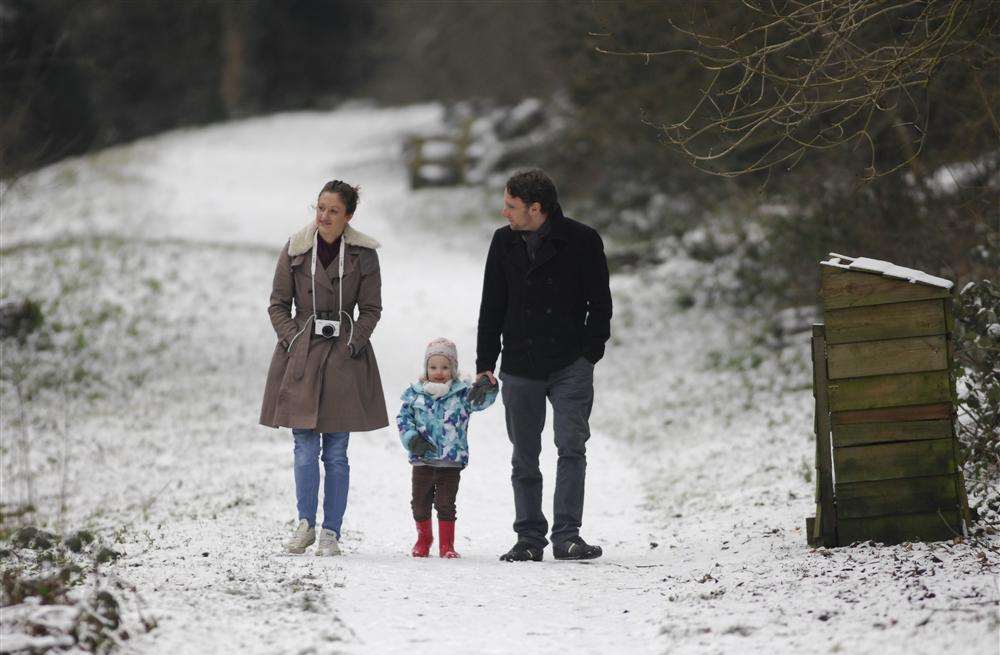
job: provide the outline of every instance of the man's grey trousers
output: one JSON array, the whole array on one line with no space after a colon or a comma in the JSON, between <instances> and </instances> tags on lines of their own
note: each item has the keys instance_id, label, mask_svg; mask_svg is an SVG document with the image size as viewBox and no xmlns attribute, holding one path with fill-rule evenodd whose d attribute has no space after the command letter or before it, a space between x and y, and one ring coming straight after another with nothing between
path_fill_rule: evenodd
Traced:
<instances>
[{"instance_id":1,"label":"man's grey trousers","mask_svg":"<svg viewBox=\"0 0 1000 655\"><path fill-rule=\"evenodd\" d=\"M539 456L541 449L541 434L545 421L547 398L552 404L554 416L554 438L558 453L554 501L554 517L551 538L555 544L579 535L582 519L586 470L586 442L590 435L588 422L593 403L593 364L581 357L568 366L552 373L544 380L529 379L501 372L502 392L508 434L513 446L511 479L514 493L515 509L514 529L521 541L544 547L549 526L542 510L542 475L539 468Z\"/></svg>"}]
</instances>

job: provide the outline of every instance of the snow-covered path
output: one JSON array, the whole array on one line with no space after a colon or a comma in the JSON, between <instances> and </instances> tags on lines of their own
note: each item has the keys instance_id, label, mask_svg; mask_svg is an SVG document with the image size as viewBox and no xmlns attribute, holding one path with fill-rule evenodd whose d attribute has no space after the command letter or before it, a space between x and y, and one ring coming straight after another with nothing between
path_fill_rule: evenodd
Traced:
<instances>
[{"instance_id":1,"label":"snow-covered path","mask_svg":"<svg viewBox=\"0 0 1000 655\"><path fill-rule=\"evenodd\" d=\"M449 336L459 345L460 365L471 369L483 260L501 200L472 190L410 192L399 156L401 135L438 124L439 107L398 109L345 108L335 112L280 115L170 134L54 165L22 180L4 199L3 248L59 237L105 236L95 245L99 257L116 261L123 250L140 259L142 276L164 313L168 361L143 385L127 412L84 414L74 428L71 516L116 531L126 555L115 567L132 584L158 628L130 642L137 651L152 653L400 653L433 648L455 653L764 652L928 652L958 645L961 652L989 653L996 644L996 555L948 545L809 551L800 530L811 511L811 409L808 389L759 388L760 379L779 379L782 371L739 368L739 341L725 321L708 310L672 311L668 286L686 279L683 261L614 281L616 317L607 358L598 366L583 535L605 547L605 558L587 563L553 562L504 565L496 557L513 543L508 447L501 403L471 420L471 459L458 496L458 560L415 560L407 555L414 536L409 507L409 468L393 428L352 436L350 495L341 558L284 555L279 548L294 520L290 435L255 425L273 335L265 310L276 254L290 233L312 218L308 206L325 179L341 178L363 187L355 227L381 240L384 314L373 339L392 416L403 388L418 374L424 344L434 336ZM106 295L133 296L140 279L114 274L104 282ZM548 509L551 505L554 448L547 428L543 451ZM227 330L207 320L205 307L226 311Z\"/></svg>"},{"instance_id":2,"label":"snow-covered path","mask_svg":"<svg viewBox=\"0 0 1000 655\"><path fill-rule=\"evenodd\" d=\"M444 203L438 216L416 215L399 155L402 131L432 126L439 117L435 107L393 111L343 110L335 116L302 114L268 118L149 140L101 155L98 160L131 176L100 197L81 199L73 190L41 176L4 226L5 245L42 239L54 226L36 219L55 203L74 203L79 210L59 223L63 235L97 232L130 238L215 244L245 275L247 286L232 303L246 359L241 370L216 372L212 381L196 382L202 389L238 385L241 402L227 404L230 421L244 430L238 447L217 448L215 443L180 443L133 484L150 492L164 485L173 517L142 522L148 543L130 549L128 574L160 625L141 644L151 652L305 652L332 639L339 648L360 652L403 652L433 643L455 652L557 652L567 648L602 653L619 646L641 653L655 634L654 604L640 603L634 566L647 562L637 474L619 445L600 432L592 436L584 535L607 548L608 556L593 563L500 564L496 558L514 542L508 443L501 404L475 416L470 430L472 463L463 475L459 498L458 547L461 560L415 560L408 555L414 532L409 509L409 468L393 427L351 437L352 476L342 558L288 557L278 547L294 517L290 434L253 425L273 337L264 311L273 259L289 234L310 219L307 206L325 179L341 178L363 187L354 226L381 240L384 315L373 339L392 416L398 409L398 396L419 371L424 344L437 335L457 341L462 366L472 368L482 266L491 228L456 230L454 208ZM199 426L212 411L187 391L180 406L164 404L161 419L182 434ZM212 264L177 255L190 285L215 304L223 290L207 288L197 272L211 272ZM224 505L241 483L253 485L221 519L209 520L180 508L188 504ZM551 433L547 430L543 472L555 473ZM191 300L179 292L177 313L186 313ZM95 168L82 162L75 175L87 178ZM547 477L547 507L551 507L552 477ZM499 198L490 209L499 225ZM208 325L195 328L211 340Z\"/></svg>"}]
</instances>

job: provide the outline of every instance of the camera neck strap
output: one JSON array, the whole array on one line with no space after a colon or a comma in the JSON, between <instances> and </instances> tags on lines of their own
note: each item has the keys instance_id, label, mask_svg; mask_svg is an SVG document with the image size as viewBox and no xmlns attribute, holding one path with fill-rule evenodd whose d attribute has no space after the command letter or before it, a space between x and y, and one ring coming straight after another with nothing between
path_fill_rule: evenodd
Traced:
<instances>
[{"instance_id":1,"label":"camera neck strap","mask_svg":"<svg viewBox=\"0 0 1000 655\"><path fill-rule=\"evenodd\" d=\"M317 228L313 241L311 264L312 315L303 326L291 339L285 348L286 352L290 352L296 340L308 327L311 323L315 326L317 317L315 283L318 241L318 230ZM338 301L339 305L337 319L342 315L347 317L350 329L348 344L353 343L354 322L352 316L343 311L342 297L345 251L345 240L341 234L338 270L340 277L338 281Z\"/></svg>"}]
</instances>

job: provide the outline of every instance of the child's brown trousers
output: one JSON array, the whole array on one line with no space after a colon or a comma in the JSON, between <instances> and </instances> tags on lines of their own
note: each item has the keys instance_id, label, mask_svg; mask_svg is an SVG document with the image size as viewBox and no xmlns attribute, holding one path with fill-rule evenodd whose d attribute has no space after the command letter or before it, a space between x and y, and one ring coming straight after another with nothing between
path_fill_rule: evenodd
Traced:
<instances>
[{"instance_id":1,"label":"child's brown trousers","mask_svg":"<svg viewBox=\"0 0 1000 655\"><path fill-rule=\"evenodd\" d=\"M430 519L432 503L437 512L438 520L451 521L456 520L456 500L460 479L461 469L456 467L413 466L412 483L412 499L411 504L414 520L419 522Z\"/></svg>"}]
</instances>

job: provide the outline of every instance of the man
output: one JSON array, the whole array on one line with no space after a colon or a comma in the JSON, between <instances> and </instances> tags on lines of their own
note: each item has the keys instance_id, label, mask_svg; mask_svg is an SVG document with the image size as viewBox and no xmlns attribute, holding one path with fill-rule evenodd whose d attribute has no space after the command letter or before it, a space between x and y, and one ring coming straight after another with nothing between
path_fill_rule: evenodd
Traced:
<instances>
[{"instance_id":1,"label":"man","mask_svg":"<svg viewBox=\"0 0 1000 655\"><path fill-rule=\"evenodd\" d=\"M485 376L495 385L494 370L503 342L500 374L508 434L513 446L511 479L514 492L516 544L499 559L506 561L542 561L548 525L542 510L542 478L538 461L547 400L552 404L558 458L551 539L555 559L591 559L602 556L601 547L587 544L579 535L583 511L588 423L593 401L593 371L609 339L612 310L608 269L601 238L595 230L563 215L554 183L539 169L513 175L506 185L502 215L510 224L495 231L487 258L478 327L477 380Z\"/></svg>"}]
</instances>

